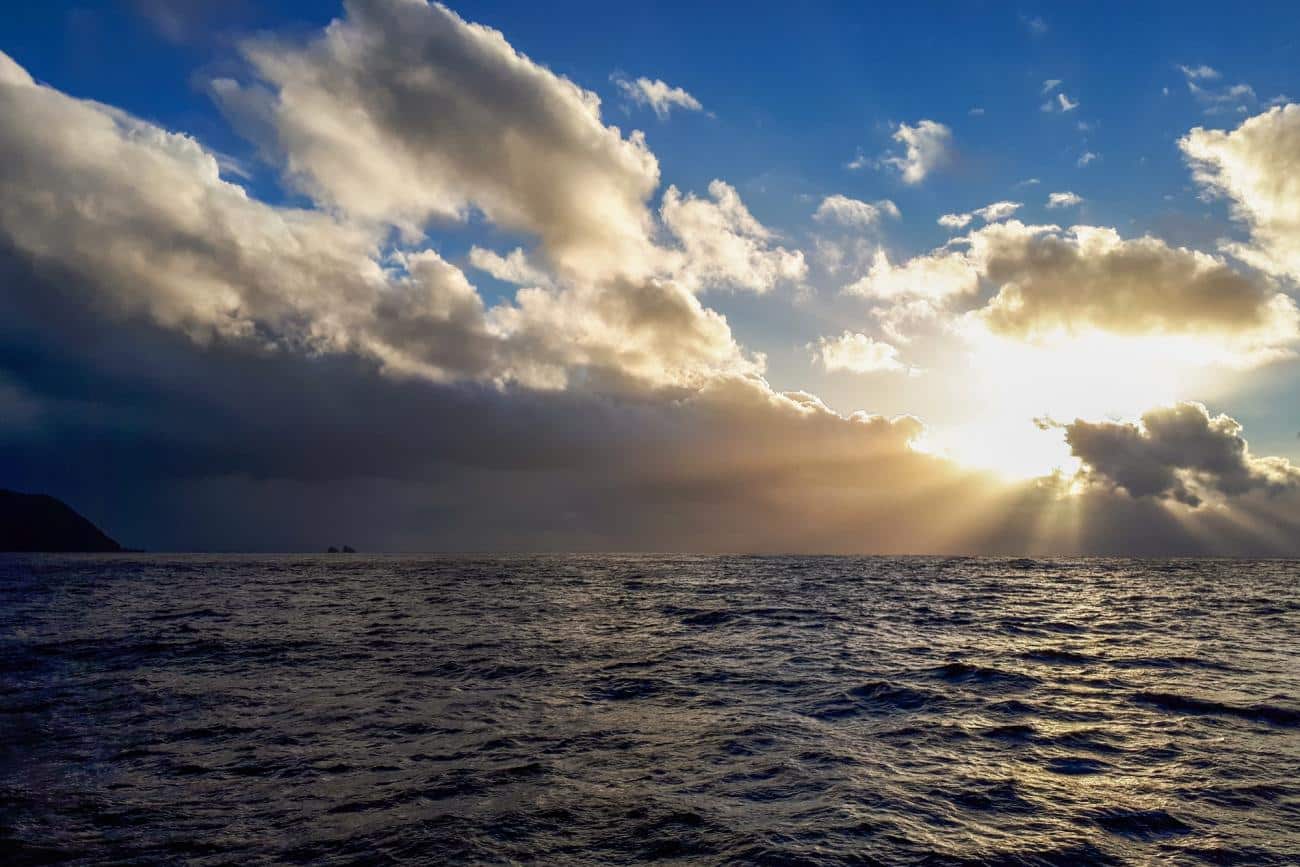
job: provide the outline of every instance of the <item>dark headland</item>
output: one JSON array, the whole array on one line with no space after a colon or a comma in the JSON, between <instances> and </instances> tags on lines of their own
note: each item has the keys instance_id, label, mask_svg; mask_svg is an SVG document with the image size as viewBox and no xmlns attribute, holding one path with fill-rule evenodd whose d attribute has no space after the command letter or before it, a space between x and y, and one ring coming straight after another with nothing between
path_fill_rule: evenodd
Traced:
<instances>
[{"instance_id":1,"label":"dark headland","mask_svg":"<svg viewBox=\"0 0 1300 867\"><path fill-rule=\"evenodd\" d=\"M22 493L0 489L0 552L117 552L123 550L118 543L65 503L48 495Z\"/></svg>"}]
</instances>

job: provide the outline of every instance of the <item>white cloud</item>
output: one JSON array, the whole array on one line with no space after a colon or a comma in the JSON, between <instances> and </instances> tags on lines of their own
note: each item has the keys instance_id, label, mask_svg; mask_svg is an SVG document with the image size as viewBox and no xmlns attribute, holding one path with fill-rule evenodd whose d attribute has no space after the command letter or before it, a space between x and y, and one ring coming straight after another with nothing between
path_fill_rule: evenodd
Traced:
<instances>
[{"instance_id":1,"label":"white cloud","mask_svg":"<svg viewBox=\"0 0 1300 867\"><path fill-rule=\"evenodd\" d=\"M1078 225L1063 233L1056 226L1028 226L1014 221L992 225L971 234L968 264L998 290L977 315L996 333L1030 339L1059 333L1078 334L1093 330L1124 335L1180 335L1212 338L1218 348L1235 354L1240 363L1249 364L1275 357L1300 338L1300 318L1295 303L1262 278L1232 269L1222 259L1150 238L1122 239L1114 229Z\"/></svg>"},{"instance_id":2,"label":"white cloud","mask_svg":"<svg viewBox=\"0 0 1300 867\"><path fill-rule=\"evenodd\" d=\"M1057 209L1077 206L1083 203L1084 199L1076 193L1068 191L1050 193L1046 206L1048 209Z\"/></svg>"},{"instance_id":3,"label":"white cloud","mask_svg":"<svg viewBox=\"0 0 1300 867\"><path fill-rule=\"evenodd\" d=\"M965 228L976 216L985 222L995 222L1009 218L1021 207L1023 203L1008 201L998 201L968 213L951 213L942 215L937 221L939 225L952 230Z\"/></svg>"},{"instance_id":4,"label":"white cloud","mask_svg":"<svg viewBox=\"0 0 1300 867\"><path fill-rule=\"evenodd\" d=\"M1221 77L1221 73L1215 69L1203 64L1196 66L1179 65L1178 67L1188 80L1216 80Z\"/></svg>"},{"instance_id":5,"label":"white cloud","mask_svg":"<svg viewBox=\"0 0 1300 867\"><path fill-rule=\"evenodd\" d=\"M986 111L983 107L973 107L968 111L968 115L973 116L981 116L985 115Z\"/></svg>"},{"instance_id":6,"label":"white cloud","mask_svg":"<svg viewBox=\"0 0 1300 867\"><path fill-rule=\"evenodd\" d=\"M57 266L106 315L117 318L144 317L203 342L221 340L367 358L394 374L444 381L462 379L562 389L579 368L586 382L654 387L699 382L713 375L758 370L736 345L723 316L704 308L682 283L665 277L608 275L598 281L563 278L558 288L531 287L489 310L462 272L430 250L385 249L386 228L317 211L268 206L221 178L217 160L187 136L173 134L98 103L76 100L35 84L8 57L0 59L0 234L22 255ZM555 195L554 212L562 215L574 200L562 172L545 187ZM656 248L647 237L637 247L654 252L655 268L675 263L677 253ZM542 207L539 191L521 191L528 204L497 203L520 212ZM570 256L580 247L549 235ZM492 132L485 100L478 123ZM463 142L448 147L461 155Z\"/></svg>"},{"instance_id":7,"label":"white cloud","mask_svg":"<svg viewBox=\"0 0 1300 867\"><path fill-rule=\"evenodd\" d=\"M973 212L977 216L986 222L995 222L1009 218L1021 207L1023 203L1008 201L1000 201L992 203Z\"/></svg>"},{"instance_id":8,"label":"white cloud","mask_svg":"<svg viewBox=\"0 0 1300 867\"><path fill-rule=\"evenodd\" d=\"M227 80L216 92L223 105L260 113L259 127L270 131L292 183L324 206L370 222L397 225L415 238L430 219L463 219L473 207L499 226L539 236L542 252L556 266L594 278L651 272L655 254L648 242L652 218L646 202L659 184L658 163L637 132L625 137L618 128L602 123L599 97L518 53L497 30L465 21L444 6L400 0L356 0L347 5L347 14L316 37L302 41L253 40L242 47L260 82L242 86Z\"/></svg>"},{"instance_id":9,"label":"white cloud","mask_svg":"<svg viewBox=\"0 0 1300 867\"><path fill-rule=\"evenodd\" d=\"M1075 110L1079 107L1079 101L1073 101L1063 92L1059 92L1055 94L1055 98L1050 98L1041 105L1041 111L1048 113L1054 112L1065 113Z\"/></svg>"},{"instance_id":10,"label":"white cloud","mask_svg":"<svg viewBox=\"0 0 1300 867\"><path fill-rule=\"evenodd\" d=\"M897 348L885 342L875 340L868 335L846 331L837 338L822 337L814 344L809 344L815 360L819 360L828 372L842 371L861 374L905 370L906 366L899 360Z\"/></svg>"},{"instance_id":11,"label":"white cloud","mask_svg":"<svg viewBox=\"0 0 1300 867\"><path fill-rule=\"evenodd\" d=\"M1100 155L1091 151L1084 151L1077 160L1077 166L1082 168L1099 159L1100 159Z\"/></svg>"},{"instance_id":12,"label":"white cloud","mask_svg":"<svg viewBox=\"0 0 1300 867\"><path fill-rule=\"evenodd\" d=\"M780 281L799 282L807 275L807 266L803 253L772 245L774 235L752 216L733 187L715 179L708 188L713 201L690 194L683 196L673 185L665 192L660 212L664 224L681 244L680 262L674 267L674 273L691 288L740 288L762 293L770 290Z\"/></svg>"},{"instance_id":13,"label":"white cloud","mask_svg":"<svg viewBox=\"0 0 1300 867\"><path fill-rule=\"evenodd\" d=\"M943 299L954 296L974 293L978 288L978 273L963 253L936 251L928 255L915 257L900 265L891 264L886 253L879 249L868 273L842 290L845 294L885 300L912 298Z\"/></svg>"},{"instance_id":14,"label":"white cloud","mask_svg":"<svg viewBox=\"0 0 1300 867\"><path fill-rule=\"evenodd\" d=\"M1119 336L1174 337L1189 340L1206 361L1248 367L1292 353L1300 335L1300 312L1295 303L1259 274L1235 270L1222 259L1146 237L1124 240L1113 228L1076 226L1066 231L1051 225L1033 226L1012 220L987 225L926 254L893 266L882 251L866 276L844 288L844 293L890 300L923 298L950 311L988 285L993 296L962 319L1002 336L1031 343L1098 332Z\"/></svg>"},{"instance_id":15,"label":"white cloud","mask_svg":"<svg viewBox=\"0 0 1300 867\"><path fill-rule=\"evenodd\" d=\"M1244 83L1216 88L1203 87L1189 79L1187 83L1189 92L1203 107L1205 113L1210 115L1234 112L1242 115L1258 104L1258 97L1252 86Z\"/></svg>"},{"instance_id":16,"label":"white cloud","mask_svg":"<svg viewBox=\"0 0 1300 867\"><path fill-rule=\"evenodd\" d=\"M552 285L550 275L530 262L523 248L516 248L504 257L493 251L473 245L468 257L471 266L487 273L499 280L521 286L539 286L548 287Z\"/></svg>"},{"instance_id":17,"label":"white cloud","mask_svg":"<svg viewBox=\"0 0 1300 867\"><path fill-rule=\"evenodd\" d=\"M1063 80L1057 79L1048 79L1042 84L1041 93L1045 94L1049 93L1063 83Z\"/></svg>"},{"instance_id":18,"label":"white cloud","mask_svg":"<svg viewBox=\"0 0 1300 867\"><path fill-rule=\"evenodd\" d=\"M890 200L881 200L873 204L850 198L837 193L824 198L812 217L819 222L834 222L845 226L866 227L878 224L883 214L896 219L900 216L899 208Z\"/></svg>"},{"instance_id":19,"label":"white cloud","mask_svg":"<svg viewBox=\"0 0 1300 867\"><path fill-rule=\"evenodd\" d=\"M901 156L885 156L880 162L899 171L904 182L908 184L918 184L928 175L948 162L952 154L952 132L948 127L935 121L923 119L914 126L900 124L893 136L894 140L905 146L905 154Z\"/></svg>"},{"instance_id":20,"label":"white cloud","mask_svg":"<svg viewBox=\"0 0 1300 867\"><path fill-rule=\"evenodd\" d=\"M1227 244L1230 253L1265 271L1300 281L1300 104L1271 109L1247 120L1232 131L1193 129L1179 141L1180 147L1193 166L1196 181L1209 191L1232 200L1234 217L1250 227L1251 244Z\"/></svg>"},{"instance_id":21,"label":"white cloud","mask_svg":"<svg viewBox=\"0 0 1300 867\"><path fill-rule=\"evenodd\" d=\"M621 77L614 77L613 81L628 98L638 105L650 107L661 120L667 118L674 107L689 111L702 111L703 107L697 99L681 87L672 87L661 80L642 77L632 80Z\"/></svg>"}]
</instances>

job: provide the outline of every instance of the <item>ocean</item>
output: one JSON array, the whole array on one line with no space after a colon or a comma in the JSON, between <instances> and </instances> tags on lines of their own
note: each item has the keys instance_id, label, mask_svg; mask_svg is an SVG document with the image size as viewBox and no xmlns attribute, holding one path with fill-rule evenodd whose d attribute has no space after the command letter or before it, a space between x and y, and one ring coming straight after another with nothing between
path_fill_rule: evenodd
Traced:
<instances>
[{"instance_id":1,"label":"ocean","mask_svg":"<svg viewBox=\"0 0 1300 867\"><path fill-rule=\"evenodd\" d=\"M93 864L697 863L702 864L1300 864L1300 561L550 555L546 556L0 556L0 862Z\"/></svg>"}]
</instances>

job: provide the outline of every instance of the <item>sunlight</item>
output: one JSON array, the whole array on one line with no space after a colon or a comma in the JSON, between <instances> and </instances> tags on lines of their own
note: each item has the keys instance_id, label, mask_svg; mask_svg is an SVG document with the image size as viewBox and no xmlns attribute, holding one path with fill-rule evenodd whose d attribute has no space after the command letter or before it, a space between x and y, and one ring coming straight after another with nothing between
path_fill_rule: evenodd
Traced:
<instances>
[{"instance_id":1,"label":"sunlight","mask_svg":"<svg viewBox=\"0 0 1300 867\"><path fill-rule=\"evenodd\" d=\"M1212 381L1220 377L1216 365L1243 363L1231 348L1205 338L1124 336L1094 332L1032 343L1006 339L980 329L968 333L970 351L967 378L974 413L967 423L929 431L918 447L1012 479L1032 478L1056 471L1072 474L1080 467L1065 442L1061 425L1080 419L1135 419L1148 409L1212 390Z\"/></svg>"}]
</instances>

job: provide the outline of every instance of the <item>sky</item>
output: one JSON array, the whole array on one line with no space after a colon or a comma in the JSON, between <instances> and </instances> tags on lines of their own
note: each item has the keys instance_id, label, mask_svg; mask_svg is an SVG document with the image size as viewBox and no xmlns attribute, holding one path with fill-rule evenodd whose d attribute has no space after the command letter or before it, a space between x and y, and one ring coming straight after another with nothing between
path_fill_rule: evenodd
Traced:
<instances>
[{"instance_id":1,"label":"sky","mask_svg":"<svg viewBox=\"0 0 1300 867\"><path fill-rule=\"evenodd\" d=\"M655 550L1300 555L1300 311L1300 69L1300 21L1287 3L1252 5L1250 16L1209 3L999 5L995 3L753 5L743 16L722 4L470 3L448 7L417 0L269 3L136 2L26 4L6 15L0 61L0 486L62 495L126 544L152 549L315 550L343 542L368 550Z\"/></svg>"}]
</instances>

